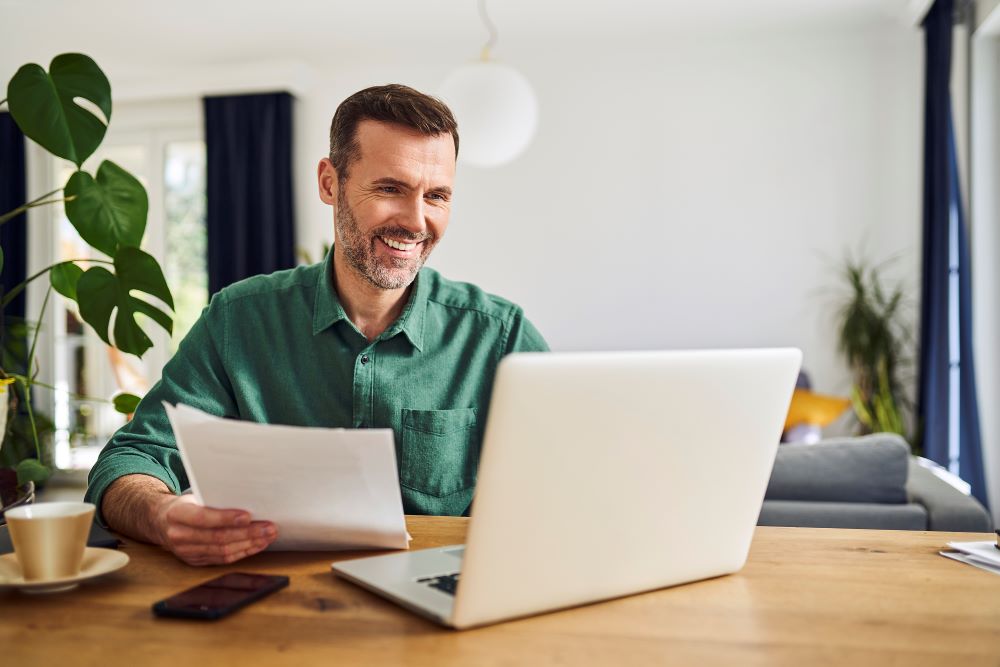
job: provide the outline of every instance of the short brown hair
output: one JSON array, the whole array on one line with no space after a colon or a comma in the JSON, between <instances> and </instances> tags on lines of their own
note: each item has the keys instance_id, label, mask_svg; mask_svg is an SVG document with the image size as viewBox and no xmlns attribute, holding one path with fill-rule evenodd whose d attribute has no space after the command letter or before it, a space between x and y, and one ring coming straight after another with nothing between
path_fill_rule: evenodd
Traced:
<instances>
[{"instance_id":1,"label":"short brown hair","mask_svg":"<svg viewBox=\"0 0 1000 667\"><path fill-rule=\"evenodd\" d=\"M457 158L459 143L457 124L451 111L441 100L400 84L390 84L366 88L350 96L339 105L331 122L329 159L337 171L339 180L346 180L349 165L360 158L360 147L356 138L357 125L364 120L373 120L401 125L425 135L432 136L448 132L452 135Z\"/></svg>"}]
</instances>

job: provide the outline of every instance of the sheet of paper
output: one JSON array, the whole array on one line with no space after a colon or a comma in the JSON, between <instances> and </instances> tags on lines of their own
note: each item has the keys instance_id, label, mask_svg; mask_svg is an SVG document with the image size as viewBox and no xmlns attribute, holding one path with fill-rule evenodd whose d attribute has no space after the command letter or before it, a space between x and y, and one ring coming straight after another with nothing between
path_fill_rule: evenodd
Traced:
<instances>
[{"instance_id":1,"label":"sheet of paper","mask_svg":"<svg viewBox=\"0 0 1000 667\"><path fill-rule=\"evenodd\" d=\"M1000 567L961 552L955 551L950 552L942 551L939 554L950 559L965 563L992 573L1000 575Z\"/></svg>"},{"instance_id":2,"label":"sheet of paper","mask_svg":"<svg viewBox=\"0 0 1000 667\"><path fill-rule=\"evenodd\" d=\"M397 472L393 435L390 429L333 429L280 426L218 418L185 405L172 406L164 404L195 499L202 505L219 508L237 508L249 511L254 519L275 522L280 534L270 550L337 550L371 548L409 548Z\"/></svg>"},{"instance_id":3,"label":"sheet of paper","mask_svg":"<svg viewBox=\"0 0 1000 667\"><path fill-rule=\"evenodd\" d=\"M1000 549L996 548L996 541L979 541L975 542L950 542L946 545L951 548L969 555L979 560L984 561L996 567L1000 567Z\"/></svg>"}]
</instances>

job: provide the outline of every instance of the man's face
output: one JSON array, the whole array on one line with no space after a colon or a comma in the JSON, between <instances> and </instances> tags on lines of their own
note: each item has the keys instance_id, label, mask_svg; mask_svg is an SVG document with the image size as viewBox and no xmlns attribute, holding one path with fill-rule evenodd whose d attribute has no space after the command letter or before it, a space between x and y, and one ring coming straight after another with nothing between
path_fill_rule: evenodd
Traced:
<instances>
[{"instance_id":1,"label":"man's face","mask_svg":"<svg viewBox=\"0 0 1000 667\"><path fill-rule=\"evenodd\" d=\"M449 221L452 187L455 170L455 151L451 134L425 136L400 126L367 120L358 124L357 135L361 158L349 165L347 180L339 183L328 160L320 164L320 183L321 199L335 205L336 248L355 272L377 288L391 290L408 287L446 230Z\"/></svg>"}]
</instances>

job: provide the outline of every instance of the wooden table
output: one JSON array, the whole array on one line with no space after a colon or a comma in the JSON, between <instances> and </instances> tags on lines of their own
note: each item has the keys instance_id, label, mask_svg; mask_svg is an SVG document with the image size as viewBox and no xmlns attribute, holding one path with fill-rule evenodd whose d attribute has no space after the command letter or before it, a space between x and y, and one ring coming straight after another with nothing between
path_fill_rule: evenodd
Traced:
<instances>
[{"instance_id":1,"label":"wooden table","mask_svg":"<svg viewBox=\"0 0 1000 667\"><path fill-rule=\"evenodd\" d=\"M0 593L0 662L5 666L130 665L184 667L231 665L515 665L898 664L1000 665L1000 577L936 555L948 540L989 539L981 534L758 527L747 566L735 575L464 632L442 629L330 574L329 562L356 554L266 553L229 567L190 568L159 548L128 541L123 548L132 558L127 568L68 593L32 596L17 592ZM150 603L221 573L238 570L291 575L290 587L216 623L154 618ZM458 518L409 517L414 549L463 542L467 520Z\"/></svg>"}]
</instances>

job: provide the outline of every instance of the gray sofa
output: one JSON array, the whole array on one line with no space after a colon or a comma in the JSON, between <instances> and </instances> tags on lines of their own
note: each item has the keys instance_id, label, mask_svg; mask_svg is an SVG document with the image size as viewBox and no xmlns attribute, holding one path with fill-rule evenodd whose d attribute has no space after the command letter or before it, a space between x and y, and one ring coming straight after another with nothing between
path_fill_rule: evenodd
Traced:
<instances>
[{"instance_id":1,"label":"gray sofa","mask_svg":"<svg viewBox=\"0 0 1000 667\"><path fill-rule=\"evenodd\" d=\"M780 446L759 519L758 525L984 532L993 531L991 518L983 506L974 498L966 495L937 476L910 456L909 445L895 434L875 434L870 436L826 440L813 445L785 444Z\"/></svg>"}]
</instances>

